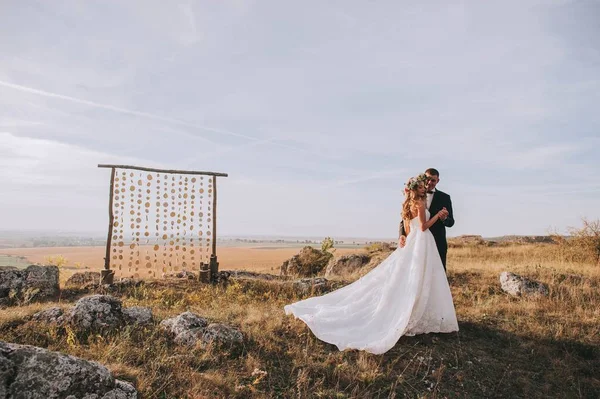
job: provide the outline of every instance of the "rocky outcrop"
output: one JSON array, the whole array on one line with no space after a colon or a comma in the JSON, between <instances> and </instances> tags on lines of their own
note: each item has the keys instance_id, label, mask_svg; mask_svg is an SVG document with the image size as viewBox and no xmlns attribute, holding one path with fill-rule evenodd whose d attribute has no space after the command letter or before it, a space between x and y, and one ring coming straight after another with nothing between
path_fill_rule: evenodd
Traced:
<instances>
[{"instance_id":1,"label":"rocky outcrop","mask_svg":"<svg viewBox=\"0 0 600 399\"><path fill-rule=\"evenodd\" d=\"M96 286L100 285L101 281L101 273L95 272L85 271L87 272L79 272L74 274L65 282L65 286L84 287L92 286Z\"/></svg>"},{"instance_id":2,"label":"rocky outcrop","mask_svg":"<svg viewBox=\"0 0 600 399\"><path fill-rule=\"evenodd\" d=\"M97 363L36 347L13 344L0 341L0 398L14 399L19 398L62 398L137 399L137 391L131 384L114 379L107 368Z\"/></svg>"},{"instance_id":3,"label":"rocky outcrop","mask_svg":"<svg viewBox=\"0 0 600 399\"><path fill-rule=\"evenodd\" d=\"M327 265L325 273L325 277L345 275L353 273L369 263L371 257L365 254L350 254L332 258Z\"/></svg>"},{"instance_id":4,"label":"rocky outcrop","mask_svg":"<svg viewBox=\"0 0 600 399\"><path fill-rule=\"evenodd\" d=\"M54 307L38 312L31 316L30 320L36 322L55 323L60 325L67 324L76 331L92 333L109 331L118 329L127 325L150 325L154 320L152 312L150 308L142 307L137 307L123 308L120 300L109 295L93 295L79 299L71 309L65 312L60 307Z\"/></svg>"},{"instance_id":5,"label":"rocky outcrop","mask_svg":"<svg viewBox=\"0 0 600 399\"><path fill-rule=\"evenodd\" d=\"M330 253L315 249L309 246L305 246L298 254L287 260L280 266L280 274L284 276L289 276L312 277L321 273L326 267L333 255Z\"/></svg>"},{"instance_id":6,"label":"rocky outcrop","mask_svg":"<svg viewBox=\"0 0 600 399\"><path fill-rule=\"evenodd\" d=\"M22 270L0 270L0 305L28 304L32 302L46 301L56 299L59 293L59 269L55 266L42 266L32 265Z\"/></svg>"},{"instance_id":7,"label":"rocky outcrop","mask_svg":"<svg viewBox=\"0 0 600 399\"><path fill-rule=\"evenodd\" d=\"M500 278L501 289L512 296L548 296L549 292L548 287L543 283L532 280L507 271L501 273Z\"/></svg>"},{"instance_id":8,"label":"rocky outcrop","mask_svg":"<svg viewBox=\"0 0 600 399\"><path fill-rule=\"evenodd\" d=\"M177 344L189 346L193 347L199 344L203 347L210 344L225 348L232 348L239 349L243 343L243 334L237 329L227 325L218 323L213 323L209 324L207 320L198 315L191 312L186 312L172 318L163 320L160 325L165 330L171 334Z\"/></svg>"}]
</instances>

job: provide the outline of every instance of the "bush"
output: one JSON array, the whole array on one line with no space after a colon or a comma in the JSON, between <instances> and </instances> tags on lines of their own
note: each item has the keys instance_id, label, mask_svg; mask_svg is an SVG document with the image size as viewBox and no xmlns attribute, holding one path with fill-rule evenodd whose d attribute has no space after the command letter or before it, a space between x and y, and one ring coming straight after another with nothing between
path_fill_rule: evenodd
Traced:
<instances>
[{"instance_id":1,"label":"bush","mask_svg":"<svg viewBox=\"0 0 600 399\"><path fill-rule=\"evenodd\" d=\"M600 265L600 220L590 221L584 218L582 221L584 227L576 228L570 228L568 237L557 235L553 235L554 239L558 244L559 257L564 260L576 262L592 263Z\"/></svg>"},{"instance_id":2,"label":"bush","mask_svg":"<svg viewBox=\"0 0 600 399\"><path fill-rule=\"evenodd\" d=\"M60 268L68 264L68 260L62 255L57 255L56 257L48 256L44 258L46 264L49 265L54 265Z\"/></svg>"},{"instance_id":3,"label":"bush","mask_svg":"<svg viewBox=\"0 0 600 399\"><path fill-rule=\"evenodd\" d=\"M334 241L331 237L328 237L324 238L321 244L321 251L325 253L334 247ZM334 252L335 250L331 251Z\"/></svg>"}]
</instances>

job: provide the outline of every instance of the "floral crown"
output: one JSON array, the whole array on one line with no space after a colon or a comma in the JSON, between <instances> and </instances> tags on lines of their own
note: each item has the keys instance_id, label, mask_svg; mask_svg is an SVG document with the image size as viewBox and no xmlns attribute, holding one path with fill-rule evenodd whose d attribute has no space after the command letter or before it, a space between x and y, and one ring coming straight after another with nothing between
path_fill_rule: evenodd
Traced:
<instances>
[{"instance_id":1,"label":"floral crown","mask_svg":"<svg viewBox=\"0 0 600 399\"><path fill-rule=\"evenodd\" d=\"M412 190L416 189L421 182L425 183L427 181L427 177L426 174L422 173L417 176L413 177L411 177L405 185L406 186L406 190Z\"/></svg>"}]
</instances>

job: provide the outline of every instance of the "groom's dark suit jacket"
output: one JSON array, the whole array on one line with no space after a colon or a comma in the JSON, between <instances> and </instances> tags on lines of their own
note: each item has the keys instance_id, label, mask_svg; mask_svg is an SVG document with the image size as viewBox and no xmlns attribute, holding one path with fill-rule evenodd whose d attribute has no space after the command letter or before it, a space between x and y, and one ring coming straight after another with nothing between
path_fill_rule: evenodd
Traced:
<instances>
[{"instance_id":1,"label":"groom's dark suit jacket","mask_svg":"<svg viewBox=\"0 0 600 399\"><path fill-rule=\"evenodd\" d=\"M445 270L446 268L446 256L448 247L446 237L446 227L452 227L455 222L454 220L451 199L449 195L436 189L433 195L432 201L429 209L431 217L434 215L445 207L449 213L448 217L444 221L438 220L429 229L433 235ZM401 219L399 231L400 235L406 235L403 219L402 221Z\"/></svg>"}]
</instances>

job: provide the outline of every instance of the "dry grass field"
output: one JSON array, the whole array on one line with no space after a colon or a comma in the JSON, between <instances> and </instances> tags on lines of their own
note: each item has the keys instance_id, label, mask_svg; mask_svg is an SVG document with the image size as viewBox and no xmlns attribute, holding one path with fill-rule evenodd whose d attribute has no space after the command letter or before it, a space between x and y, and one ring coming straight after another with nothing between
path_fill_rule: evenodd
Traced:
<instances>
[{"instance_id":1,"label":"dry grass field","mask_svg":"<svg viewBox=\"0 0 600 399\"><path fill-rule=\"evenodd\" d=\"M65 280L78 271L87 270L100 271L104 265L105 247L49 247L47 248L26 248L4 249L0 250L0 254L24 257L32 263L46 264L48 258L64 257L67 262L61 269L61 280ZM299 252L300 248L258 246L256 247L218 247L219 269L224 270L245 270L257 272L272 273L279 274L279 268L283 262ZM335 254L355 253L361 249L337 248ZM140 273L141 278L146 277L146 273Z\"/></svg>"},{"instance_id":2,"label":"dry grass field","mask_svg":"<svg viewBox=\"0 0 600 399\"><path fill-rule=\"evenodd\" d=\"M448 275L460 325L459 333L402 337L393 349L381 356L354 351L339 352L335 347L317 340L304 324L284 315L283 305L299 299L296 294L272 282L236 283L225 286L203 286L194 281L172 283L156 281L118 293L125 306L150 306L157 320L155 326L143 329L128 329L105 335L75 336L55 327L23 320L24 316L52 306L68 307L85 292L66 292L59 303L38 304L0 311L0 338L7 341L41 346L106 364L118 378L134 382L143 398L546 398L600 398L600 268L596 263L570 262L558 258L555 246L548 244L495 247L478 246L450 249ZM179 348L158 329L159 320L189 310L215 321L228 323L240 328L247 340L242 353L222 352L216 349ZM510 297L501 291L498 276L504 269L533 278L549 285L550 296L536 299ZM237 265L241 265L251 252L238 252ZM344 276L341 280L350 281L356 276ZM220 253L225 264L227 250Z\"/></svg>"}]
</instances>

